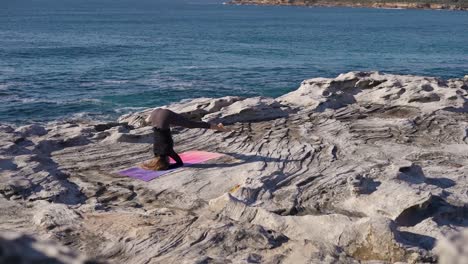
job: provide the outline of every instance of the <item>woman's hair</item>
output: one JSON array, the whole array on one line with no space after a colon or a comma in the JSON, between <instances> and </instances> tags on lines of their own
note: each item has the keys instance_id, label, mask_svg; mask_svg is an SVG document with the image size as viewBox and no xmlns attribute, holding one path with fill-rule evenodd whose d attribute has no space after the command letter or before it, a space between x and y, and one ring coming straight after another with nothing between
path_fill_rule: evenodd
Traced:
<instances>
[{"instance_id":1,"label":"woman's hair","mask_svg":"<svg viewBox=\"0 0 468 264\"><path fill-rule=\"evenodd\" d=\"M169 160L167 156L155 156L154 158L147 162L143 163L142 167L146 169L153 170L167 170L169 166Z\"/></svg>"}]
</instances>

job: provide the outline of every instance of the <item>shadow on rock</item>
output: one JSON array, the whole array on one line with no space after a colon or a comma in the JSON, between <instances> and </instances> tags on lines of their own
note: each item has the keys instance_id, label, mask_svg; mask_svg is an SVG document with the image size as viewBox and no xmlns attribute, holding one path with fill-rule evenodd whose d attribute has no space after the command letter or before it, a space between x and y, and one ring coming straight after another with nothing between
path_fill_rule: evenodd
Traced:
<instances>
[{"instance_id":1,"label":"shadow on rock","mask_svg":"<svg viewBox=\"0 0 468 264\"><path fill-rule=\"evenodd\" d=\"M444 177L436 178L426 177L422 169L419 165L412 164L411 166L403 167L400 168L399 171L398 179L414 184L420 184L424 183L436 186L443 189L452 187L456 185L455 181Z\"/></svg>"},{"instance_id":2,"label":"shadow on rock","mask_svg":"<svg viewBox=\"0 0 468 264\"><path fill-rule=\"evenodd\" d=\"M433 237L414 233L405 231L400 231L399 234L400 235L397 240L399 242L408 245L418 247L420 247L427 250L432 250L434 247L436 243L436 239Z\"/></svg>"},{"instance_id":3,"label":"shadow on rock","mask_svg":"<svg viewBox=\"0 0 468 264\"><path fill-rule=\"evenodd\" d=\"M285 159L269 157L257 155L248 155L236 153L226 153L220 152L235 159L237 161L228 163L230 161L226 161L226 163L209 163L201 164L203 163L189 165L190 167L197 168L211 168L216 167L221 168L225 168L238 166L256 162L276 162L280 163L295 162L302 161L300 160Z\"/></svg>"},{"instance_id":4,"label":"shadow on rock","mask_svg":"<svg viewBox=\"0 0 468 264\"><path fill-rule=\"evenodd\" d=\"M458 206L450 204L440 197L436 196L431 196L428 200L421 204L416 205L406 209L394 221L401 226L414 226L431 217L438 225L453 225L457 226L468 227L468 206Z\"/></svg>"}]
</instances>

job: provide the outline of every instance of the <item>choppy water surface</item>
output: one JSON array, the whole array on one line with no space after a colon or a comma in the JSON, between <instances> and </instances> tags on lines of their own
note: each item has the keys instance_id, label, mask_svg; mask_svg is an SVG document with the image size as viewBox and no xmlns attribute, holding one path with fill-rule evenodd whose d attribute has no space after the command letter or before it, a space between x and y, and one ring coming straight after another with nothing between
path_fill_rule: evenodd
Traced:
<instances>
[{"instance_id":1,"label":"choppy water surface","mask_svg":"<svg viewBox=\"0 0 468 264\"><path fill-rule=\"evenodd\" d=\"M1 0L0 8L0 122L22 123L74 117L111 118L132 110L166 104L186 98L207 96L244 95L278 96L296 88L303 79L320 76L329 77L352 70L378 70L386 72L436 76L443 78L461 77L468 73L468 12L447 11L280 7L223 5L213 0L139 0L82 0L78 1L66 0Z\"/></svg>"}]
</instances>

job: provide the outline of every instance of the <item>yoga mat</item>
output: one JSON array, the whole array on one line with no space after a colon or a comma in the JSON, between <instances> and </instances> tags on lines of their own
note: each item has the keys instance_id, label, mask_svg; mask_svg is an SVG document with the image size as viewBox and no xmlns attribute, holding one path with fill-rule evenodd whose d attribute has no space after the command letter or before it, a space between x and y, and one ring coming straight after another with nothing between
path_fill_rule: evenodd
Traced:
<instances>
[{"instance_id":1,"label":"yoga mat","mask_svg":"<svg viewBox=\"0 0 468 264\"><path fill-rule=\"evenodd\" d=\"M158 177L176 170L181 168L170 169L172 170L158 171L148 170L138 167L133 167L128 169L117 172L121 175L130 177L136 179L142 180L147 182L152 180ZM190 151L179 154L184 163L184 167L189 166L193 164L201 163L209 160L223 156L223 154L210 152L200 151ZM171 163L175 163L171 158Z\"/></svg>"}]
</instances>

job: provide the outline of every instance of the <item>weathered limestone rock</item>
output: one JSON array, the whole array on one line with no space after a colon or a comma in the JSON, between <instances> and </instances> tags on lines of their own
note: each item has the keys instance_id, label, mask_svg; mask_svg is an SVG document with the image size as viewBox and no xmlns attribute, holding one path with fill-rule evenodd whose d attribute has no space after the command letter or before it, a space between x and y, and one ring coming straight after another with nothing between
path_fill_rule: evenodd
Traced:
<instances>
[{"instance_id":1,"label":"weathered limestone rock","mask_svg":"<svg viewBox=\"0 0 468 264\"><path fill-rule=\"evenodd\" d=\"M435 78L430 77L406 76L387 74L382 74L378 72L352 72L339 75L336 79L322 78L316 78L303 81L299 89L278 98L280 102L293 106L305 107L320 111L327 109L335 109L355 103L360 104L379 104L389 106L411 106L427 112L445 109L453 111L468 112L468 93L466 89L468 84L464 81L458 80L445 81Z\"/></svg>"},{"instance_id":2,"label":"weathered limestone rock","mask_svg":"<svg viewBox=\"0 0 468 264\"><path fill-rule=\"evenodd\" d=\"M42 228L50 230L57 227L65 227L78 228L81 218L79 214L71 209L65 204L58 204L50 203L43 201L39 201L36 204L37 208L35 209L35 213L33 217L32 222L36 225Z\"/></svg>"},{"instance_id":3,"label":"weathered limestone rock","mask_svg":"<svg viewBox=\"0 0 468 264\"><path fill-rule=\"evenodd\" d=\"M199 119L205 115L216 112L220 111L224 107L226 107L238 101L246 99L245 98L234 96L225 96L227 97L215 98L205 98L189 99L181 101L182 102L172 104L167 106L167 108L173 111L184 115L189 118L195 119Z\"/></svg>"},{"instance_id":4,"label":"weathered limestone rock","mask_svg":"<svg viewBox=\"0 0 468 264\"><path fill-rule=\"evenodd\" d=\"M119 175L116 171L134 166L152 156L152 129L139 123L152 109L124 116L117 122L56 122L19 128L0 124L0 231L16 232L14 239L0 235L0 261L16 254L18 248L25 250L23 263L37 258L63 263L88 258L120 263L427 263L455 263L466 255L464 235L468 225L468 138L467 79L441 80L429 77L392 75L373 72L350 72L333 79L319 78L304 81L299 89L276 99L259 97L251 98L227 97L215 99L199 98L165 106L192 119L227 123L233 131L222 133L211 130L173 128L176 151L201 150L225 153L223 157L172 172L147 183ZM42 239L49 239L66 246L52 245L38 247L30 245L43 244ZM22 234L35 234L23 244Z\"/></svg>"},{"instance_id":5,"label":"weathered limestone rock","mask_svg":"<svg viewBox=\"0 0 468 264\"><path fill-rule=\"evenodd\" d=\"M238 101L228 106L224 107L217 112L206 115L203 118L204 121L219 122L230 124L237 122L251 122L266 121L284 117L285 117L289 114L282 108L286 108L272 98L255 97Z\"/></svg>"},{"instance_id":6,"label":"weathered limestone rock","mask_svg":"<svg viewBox=\"0 0 468 264\"><path fill-rule=\"evenodd\" d=\"M91 264L96 262L88 260L85 257L78 255L68 248L62 246L52 241L40 241L28 235L9 232L2 232L0 235L0 263L16 263L20 264L35 263L66 263L72 264L87 263Z\"/></svg>"},{"instance_id":7,"label":"weathered limestone rock","mask_svg":"<svg viewBox=\"0 0 468 264\"><path fill-rule=\"evenodd\" d=\"M42 136L46 134L47 134L47 130L44 127L37 124L32 124L34 125L28 125L20 127L16 129L16 132L20 133L23 137L36 136Z\"/></svg>"},{"instance_id":8,"label":"weathered limestone rock","mask_svg":"<svg viewBox=\"0 0 468 264\"><path fill-rule=\"evenodd\" d=\"M463 230L465 231L455 234L449 236L441 238L437 244L436 252L438 252L439 256L439 263L444 264L459 264L468 262L468 250L467 246L468 240L468 229Z\"/></svg>"}]
</instances>

